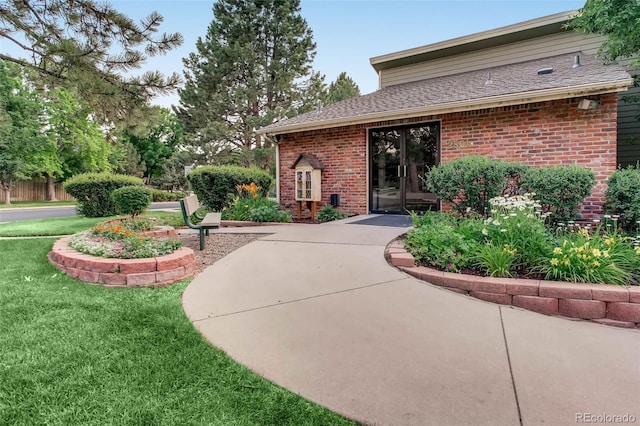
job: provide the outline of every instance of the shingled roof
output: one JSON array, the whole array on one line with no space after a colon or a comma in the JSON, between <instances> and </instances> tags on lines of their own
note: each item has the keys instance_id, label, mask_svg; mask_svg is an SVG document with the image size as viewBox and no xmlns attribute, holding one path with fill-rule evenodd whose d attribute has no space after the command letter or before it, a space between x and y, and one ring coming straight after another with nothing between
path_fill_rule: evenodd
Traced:
<instances>
[{"instance_id":1,"label":"shingled roof","mask_svg":"<svg viewBox=\"0 0 640 426\"><path fill-rule=\"evenodd\" d=\"M594 56L577 53L561 55L413 82L389 86L369 94L345 100L324 108L281 121L260 129L257 133L265 133L273 135L377 121L397 119L518 104L621 91L626 90L633 82L629 74L620 65L604 65ZM580 55L581 66L573 69L575 55ZM553 73L539 75L538 70L553 68Z\"/></svg>"}]
</instances>

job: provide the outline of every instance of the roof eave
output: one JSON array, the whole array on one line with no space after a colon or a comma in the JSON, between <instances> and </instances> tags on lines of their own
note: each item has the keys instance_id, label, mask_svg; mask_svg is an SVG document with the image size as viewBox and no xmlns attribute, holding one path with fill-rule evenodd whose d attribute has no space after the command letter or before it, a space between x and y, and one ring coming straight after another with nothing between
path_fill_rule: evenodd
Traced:
<instances>
[{"instance_id":1,"label":"roof eave","mask_svg":"<svg viewBox=\"0 0 640 426\"><path fill-rule=\"evenodd\" d=\"M462 53L457 50L469 51L527 39L534 37L563 31L563 25L579 13L579 10L572 10L493 29L456 38L378 56L370 58L370 64L377 71L401 65L406 65L442 55L446 56L455 53Z\"/></svg>"},{"instance_id":2,"label":"roof eave","mask_svg":"<svg viewBox=\"0 0 640 426\"><path fill-rule=\"evenodd\" d=\"M623 80L601 83L594 83L568 87L541 90L459 101L434 106L379 112L351 117L342 118L306 123L300 123L282 126L274 129L263 128L258 130L257 134L265 134L270 136L307 131L361 124L378 121L387 121L431 115L452 113L505 106L539 102L585 96L626 91L633 83L633 78Z\"/></svg>"}]
</instances>

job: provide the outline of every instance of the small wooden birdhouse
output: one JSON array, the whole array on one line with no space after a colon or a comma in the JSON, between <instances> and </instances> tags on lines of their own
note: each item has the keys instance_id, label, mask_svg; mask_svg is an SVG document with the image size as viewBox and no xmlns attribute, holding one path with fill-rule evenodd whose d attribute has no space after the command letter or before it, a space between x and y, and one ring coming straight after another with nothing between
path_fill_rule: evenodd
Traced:
<instances>
[{"instance_id":1,"label":"small wooden birdhouse","mask_svg":"<svg viewBox=\"0 0 640 426\"><path fill-rule=\"evenodd\" d=\"M295 169L295 201L311 201L316 202L321 201L321 170L325 168L315 155L306 153L301 153L291 168Z\"/></svg>"}]
</instances>

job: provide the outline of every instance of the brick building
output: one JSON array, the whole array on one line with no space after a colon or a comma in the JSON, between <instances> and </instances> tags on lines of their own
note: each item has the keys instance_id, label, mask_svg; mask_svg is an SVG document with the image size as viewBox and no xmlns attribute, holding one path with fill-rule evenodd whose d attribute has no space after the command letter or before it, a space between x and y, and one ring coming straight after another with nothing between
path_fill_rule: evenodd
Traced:
<instances>
[{"instance_id":1,"label":"brick building","mask_svg":"<svg viewBox=\"0 0 640 426\"><path fill-rule=\"evenodd\" d=\"M597 185L583 207L585 214L597 214L601 211L607 179L619 164L629 164L639 157L635 144L621 140L620 135L637 134L637 123L619 98L634 82L622 64L604 65L595 57L603 37L576 33L564 28L571 13L562 13L489 31L373 58L370 62L379 75L380 90L276 123L258 131L277 142L277 186L279 203L286 208L295 205L295 172L292 165L302 153L313 154L322 164L322 205L328 205L332 194L339 195L341 211L350 214L365 214L371 212L403 213L407 210L425 210L439 207L436 198L427 190L425 178L432 166L470 155L479 155L537 166L578 164L590 168L596 173Z\"/></svg>"}]
</instances>

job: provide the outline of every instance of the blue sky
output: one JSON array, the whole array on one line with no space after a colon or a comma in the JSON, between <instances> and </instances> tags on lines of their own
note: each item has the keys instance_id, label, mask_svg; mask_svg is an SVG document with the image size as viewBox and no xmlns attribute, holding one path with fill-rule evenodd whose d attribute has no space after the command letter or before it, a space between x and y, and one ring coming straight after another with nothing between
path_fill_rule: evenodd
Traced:
<instances>
[{"instance_id":1,"label":"blue sky","mask_svg":"<svg viewBox=\"0 0 640 426\"><path fill-rule=\"evenodd\" d=\"M314 68L326 75L327 83L344 71L357 82L363 94L375 91L378 86L377 75L369 63L369 58L478 32L560 12L577 9L584 5L584 0L447 0L301 0L302 13L313 33L317 48ZM209 24L213 18L212 0L111 0L112 4L119 10L134 18L140 19L155 10L165 18L160 30L164 32L181 32L184 37L184 45L162 57L150 59L144 69L157 69L166 73L175 71L182 75L182 58L194 51L197 38L205 36ZM175 94L157 99L154 103L166 106L179 101Z\"/></svg>"}]
</instances>

